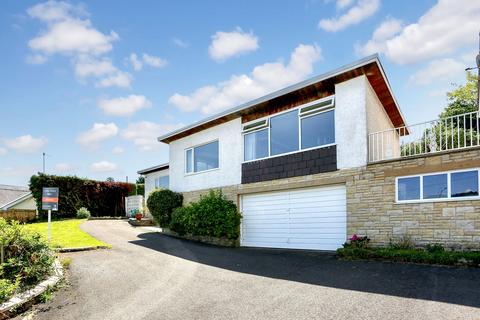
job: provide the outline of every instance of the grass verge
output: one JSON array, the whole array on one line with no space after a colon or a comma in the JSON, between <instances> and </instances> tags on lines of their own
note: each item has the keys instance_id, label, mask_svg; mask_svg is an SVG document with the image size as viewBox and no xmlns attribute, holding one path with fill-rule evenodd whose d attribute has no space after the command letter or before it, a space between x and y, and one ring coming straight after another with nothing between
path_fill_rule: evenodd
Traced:
<instances>
[{"instance_id":1,"label":"grass verge","mask_svg":"<svg viewBox=\"0 0 480 320\"><path fill-rule=\"evenodd\" d=\"M445 251L431 252L421 249L406 249L384 248L362 248L349 247L337 249L337 253L339 257L348 260L378 260L400 262L447 265L460 265L474 267L480 267L480 251Z\"/></svg>"},{"instance_id":2,"label":"grass verge","mask_svg":"<svg viewBox=\"0 0 480 320\"><path fill-rule=\"evenodd\" d=\"M85 219L68 219L62 220L52 221L51 228L51 246L59 248L75 248L95 246L106 246L110 247L109 245L93 237L84 231L80 229L80 225L87 220ZM38 222L36 223L25 224L23 227L30 231L38 232L43 238L47 239L48 227L48 222Z\"/></svg>"}]
</instances>

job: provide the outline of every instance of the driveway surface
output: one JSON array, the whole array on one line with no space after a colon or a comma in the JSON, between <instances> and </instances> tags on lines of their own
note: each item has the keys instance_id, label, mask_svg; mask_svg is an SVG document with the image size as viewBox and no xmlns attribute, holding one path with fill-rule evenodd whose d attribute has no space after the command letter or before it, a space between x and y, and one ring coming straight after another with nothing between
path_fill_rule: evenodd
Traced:
<instances>
[{"instance_id":1,"label":"driveway surface","mask_svg":"<svg viewBox=\"0 0 480 320\"><path fill-rule=\"evenodd\" d=\"M151 232L143 228L132 228L124 221L89 221L81 226L93 236L113 245L113 249L68 254L74 259L70 268L70 285L58 291L49 303L37 305L34 319L356 319L480 319L480 269L453 268L374 262L359 262L339 261L331 254L316 252L255 249L243 248L221 248L177 239Z\"/></svg>"}]
</instances>

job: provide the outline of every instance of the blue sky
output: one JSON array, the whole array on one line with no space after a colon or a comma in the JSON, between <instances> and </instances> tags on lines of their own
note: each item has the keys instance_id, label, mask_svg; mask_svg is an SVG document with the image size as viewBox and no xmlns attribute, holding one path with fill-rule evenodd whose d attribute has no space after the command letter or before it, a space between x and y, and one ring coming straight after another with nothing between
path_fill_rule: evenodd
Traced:
<instances>
[{"instance_id":1,"label":"blue sky","mask_svg":"<svg viewBox=\"0 0 480 320\"><path fill-rule=\"evenodd\" d=\"M374 52L379 52L396 97L408 122L413 123L434 119L445 105L445 92L452 88L451 83L463 84L465 75L464 68L473 64L477 48L480 12L480 2L467 0L421 1L341 0L241 1L149 1L135 2L121 1L47 2L6 0L0 3L0 103L2 118L0 129L0 184L26 185L30 176L42 168L42 151L47 153L47 173L70 174L97 179L113 177L117 180L135 179L137 170L168 161L168 148L154 140L157 136L232 106L351 62Z\"/></svg>"}]
</instances>

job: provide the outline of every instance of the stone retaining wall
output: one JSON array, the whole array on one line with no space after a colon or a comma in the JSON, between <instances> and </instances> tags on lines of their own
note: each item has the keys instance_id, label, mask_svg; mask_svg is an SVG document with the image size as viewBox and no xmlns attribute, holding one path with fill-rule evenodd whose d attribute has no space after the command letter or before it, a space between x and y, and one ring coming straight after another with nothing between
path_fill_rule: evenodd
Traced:
<instances>
[{"instance_id":1,"label":"stone retaining wall","mask_svg":"<svg viewBox=\"0 0 480 320\"><path fill-rule=\"evenodd\" d=\"M427 243L441 243L451 248L480 249L480 200L469 201L465 200L400 204L395 202L395 178L399 176L480 167L480 147L466 151L455 151L400 160L387 161L353 169L346 169L312 175L225 187L221 188L226 197L238 204L242 194L280 190L336 184L345 184L347 192L347 235L357 234L370 236L372 245L382 246L386 245L393 239L408 235L419 245L423 245ZM209 190L200 190L184 193L184 203L198 200L201 194L205 194Z\"/></svg>"}]
</instances>

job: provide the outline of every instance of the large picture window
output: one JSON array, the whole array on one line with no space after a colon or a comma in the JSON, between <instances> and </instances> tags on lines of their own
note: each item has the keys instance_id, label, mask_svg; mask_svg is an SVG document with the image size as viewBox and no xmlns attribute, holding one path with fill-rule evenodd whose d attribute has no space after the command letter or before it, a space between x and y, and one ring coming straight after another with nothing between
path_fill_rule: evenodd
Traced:
<instances>
[{"instance_id":1,"label":"large picture window","mask_svg":"<svg viewBox=\"0 0 480 320\"><path fill-rule=\"evenodd\" d=\"M292 110L284 112L247 123L243 126L244 142L244 161L251 161L309 149L335 144L334 96L332 96L304 105L300 106Z\"/></svg>"},{"instance_id":2,"label":"large picture window","mask_svg":"<svg viewBox=\"0 0 480 320\"><path fill-rule=\"evenodd\" d=\"M185 158L186 162L185 169L186 173L191 173L204 171L219 168L219 142L215 141L203 145L191 148L186 150L186 154Z\"/></svg>"},{"instance_id":3,"label":"large picture window","mask_svg":"<svg viewBox=\"0 0 480 320\"><path fill-rule=\"evenodd\" d=\"M455 199L459 200L462 199L479 198L479 169L467 170L446 172L404 177L398 177L396 184L396 199L398 202L413 201L431 201Z\"/></svg>"}]
</instances>

